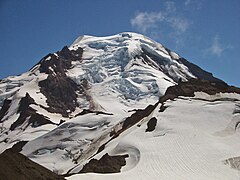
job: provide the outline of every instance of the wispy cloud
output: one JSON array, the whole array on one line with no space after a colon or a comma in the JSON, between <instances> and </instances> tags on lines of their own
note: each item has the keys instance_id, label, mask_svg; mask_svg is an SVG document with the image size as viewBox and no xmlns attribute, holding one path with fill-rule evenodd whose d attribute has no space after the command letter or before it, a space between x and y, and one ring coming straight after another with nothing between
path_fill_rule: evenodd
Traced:
<instances>
[{"instance_id":1,"label":"wispy cloud","mask_svg":"<svg viewBox=\"0 0 240 180\"><path fill-rule=\"evenodd\" d=\"M210 53L212 53L214 55L221 56L224 49L222 46L221 44L220 46L219 39L218 35L216 35L213 39L211 47L208 49Z\"/></svg>"},{"instance_id":2,"label":"wispy cloud","mask_svg":"<svg viewBox=\"0 0 240 180\"><path fill-rule=\"evenodd\" d=\"M167 37L171 38L176 43L176 47L183 43L183 37L179 38L189 29L191 23L189 19L181 15L177 12L177 8L174 2L170 1L168 1L164 3L165 7L163 10L156 12L140 12L136 13L134 17L131 18L130 22L133 28L140 32L147 34L147 35L156 37L157 36L162 36L158 34L164 33L164 36ZM178 39L182 39L181 40L181 43L177 43L180 42Z\"/></svg>"},{"instance_id":3,"label":"wispy cloud","mask_svg":"<svg viewBox=\"0 0 240 180\"><path fill-rule=\"evenodd\" d=\"M202 0L185 0L184 5L187 7L191 6L195 6L197 9L201 9L203 1L202 3Z\"/></svg>"},{"instance_id":4,"label":"wispy cloud","mask_svg":"<svg viewBox=\"0 0 240 180\"><path fill-rule=\"evenodd\" d=\"M175 12L176 11L176 7L174 2L172 1L166 1L165 3L166 11L169 12Z\"/></svg>"},{"instance_id":5,"label":"wispy cloud","mask_svg":"<svg viewBox=\"0 0 240 180\"><path fill-rule=\"evenodd\" d=\"M191 0L186 0L184 3L185 6L188 6L190 4Z\"/></svg>"},{"instance_id":6,"label":"wispy cloud","mask_svg":"<svg viewBox=\"0 0 240 180\"><path fill-rule=\"evenodd\" d=\"M185 19L187 18L176 17L178 16L173 16L165 19L167 20L165 21L169 22L170 26L174 29L175 29L175 30L177 34L181 34L185 32L189 27L189 20Z\"/></svg>"},{"instance_id":7,"label":"wispy cloud","mask_svg":"<svg viewBox=\"0 0 240 180\"><path fill-rule=\"evenodd\" d=\"M215 35L212 39L212 41L210 47L205 50L205 51L207 54L211 54L216 56L221 57L224 51L228 50L226 49L230 49L233 47L230 45L229 44L224 46L224 44L221 44L220 41L219 35Z\"/></svg>"},{"instance_id":8,"label":"wispy cloud","mask_svg":"<svg viewBox=\"0 0 240 180\"><path fill-rule=\"evenodd\" d=\"M157 26L156 23L163 21L165 19L164 15L160 12L138 12L131 20L131 25L142 32L146 33L148 30L153 28Z\"/></svg>"}]
</instances>

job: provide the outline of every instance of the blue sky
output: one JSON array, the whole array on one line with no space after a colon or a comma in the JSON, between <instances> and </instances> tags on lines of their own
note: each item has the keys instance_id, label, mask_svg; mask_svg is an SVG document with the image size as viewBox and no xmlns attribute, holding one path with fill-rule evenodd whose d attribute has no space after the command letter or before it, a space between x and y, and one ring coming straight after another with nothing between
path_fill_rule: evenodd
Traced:
<instances>
[{"instance_id":1,"label":"blue sky","mask_svg":"<svg viewBox=\"0 0 240 180\"><path fill-rule=\"evenodd\" d=\"M52 0L43 0L39 1L27 0L0 0L0 79L10 75L16 75L25 72L38 62L40 59L49 53L60 50L64 45L69 45L79 36L85 34L99 36L105 36L127 31L131 31L141 33L148 36L164 45L194 63L206 70L211 72L231 85L240 86L240 9L240 0L174 0L170 1L156 0Z\"/></svg>"}]
</instances>

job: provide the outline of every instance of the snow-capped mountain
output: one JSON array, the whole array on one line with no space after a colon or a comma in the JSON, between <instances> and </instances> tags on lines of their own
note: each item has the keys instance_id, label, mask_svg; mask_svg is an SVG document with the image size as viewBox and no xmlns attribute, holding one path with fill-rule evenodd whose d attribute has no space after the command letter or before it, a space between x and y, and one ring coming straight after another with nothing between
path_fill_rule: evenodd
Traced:
<instances>
[{"instance_id":1,"label":"snow-capped mountain","mask_svg":"<svg viewBox=\"0 0 240 180\"><path fill-rule=\"evenodd\" d=\"M55 53L49 54L42 59L30 70L22 75L9 77L0 81L0 148L1 152L12 147L21 146L19 151L32 160L58 174L64 175L71 179L133 179L137 176L141 179L194 179L239 179L239 151L240 147L239 138L240 110L240 90L225 83L160 44L142 35L134 33L121 33L116 35L105 37L81 36L74 41L72 45ZM89 174L89 172L102 173L111 173L111 175Z\"/></svg>"}]
</instances>

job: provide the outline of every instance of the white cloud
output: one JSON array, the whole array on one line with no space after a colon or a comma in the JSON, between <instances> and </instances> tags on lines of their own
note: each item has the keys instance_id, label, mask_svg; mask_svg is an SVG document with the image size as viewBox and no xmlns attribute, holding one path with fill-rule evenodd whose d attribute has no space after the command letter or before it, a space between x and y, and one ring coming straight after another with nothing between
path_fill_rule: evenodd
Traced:
<instances>
[{"instance_id":1,"label":"white cloud","mask_svg":"<svg viewBox=\"0 0 240 180\"><path fill-rule=\"evenodd\" d=\"M227 50L227 49L231 49L232 47L233 46L229 45L224 46L224 45L220 43L220 39L218 35L215 35L212 40L212 42L209 48L207 50L206 48L206 53L214 55L220 57L222 56L223 52Z\"/></svg>"},{"instance_id":2,"label":"white cloud","mask_svg":"<svg viewBox=\"0 0 240 180\"><path fill-rule=\"evenodd\" d=\"M140 12L136 13L134 17L130 20L130 22L133 28L142 33L144 33L150 36L159 37L163 36L166 37L170 38L171 40L175 42L176 46L180 47L180 44L184 44L184 40L181 36L188 30L190 26L190 22L188 19L177 12L177 8L174 2L170 1L166 1L164 5L165 5L163 10L156 12ZM180 37L181 39L181 43L176 42Z\"/></svg>"},{"instance_id":3,"label":"white cloud","mask_svg":"<svg viewBox=\"0 0 240 180\"><path fill-rule=\"evenodd\" d=\"M143 12L138 12L135 17L131 19L131 25L142 32L146 33L148 29L154 28L155 27L157 22L160 22L164 20L164 17L162 13L160 12L149 12L151 13Z\"/></svg>"},{"instance_id":4,"label":"white cloud","mask_svg":"<svg viewBox=\"0 0 240 180\"><path fill-rule=\"evenodd\" d=\"M170 1L166 1L168 2L165 2L166 11L169 12L175 12L176 11L176 7L174 2Z\"/></svg>"},{"instance_id":5,"label":"white cloud","mask_svg":"<svg viewBox=\"0 0 240 180\"><path fill-rule=\"evenodd\" d=\"M186 0L184 3L185 6L189 6L187 5L191 4L192 1L190 0Z\"/></svg>"},{"instance_id":6,"label":"white cloud","mask_svg":"<svg viewBox=\"0 0 240 180\"><path fill-rule=\"evenodd\" d=\"M175 30L177 34L181 34L185 32L188 28L190 23L189 22L187 19L175 16L171 17L167 19L170 24L171 25L174 30L175 28Z\"/></svg>"},{"instance_id":7,"label":"white cloud","mask_svg":"<svg viewBox=\"0 0 240 180\"><path fill-rule=\"evenodd\" d=\"M201 9L202 5L202 0L185 0L184 4L186 7L190 6L194 6L198 9Z\"/></svg>"},{"instance_id":8,"label":"white cloud","mask_svg":"<svg viewBox=\"0 0 240 180\"><path fill-rule=\"evenodd\" d=\"M220 44L219 41L219 37L216 35L213 39L213 41L211 47L210 46L209 50L213 55L221 56L224 49L223 48Z\"/></svg>"}]
</instances>

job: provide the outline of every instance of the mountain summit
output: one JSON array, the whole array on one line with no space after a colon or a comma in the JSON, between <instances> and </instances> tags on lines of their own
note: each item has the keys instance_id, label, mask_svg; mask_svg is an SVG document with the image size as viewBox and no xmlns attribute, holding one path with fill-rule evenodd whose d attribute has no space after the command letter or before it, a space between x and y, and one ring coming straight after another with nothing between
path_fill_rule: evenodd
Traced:
<instances>
[{"instance_id":1,"label":"mountain summit","mask_svg":"<svg viewBox=\"0 0 240 180\"><path fill-rule=\"evenodd\" d=\"M105 37L81 36L75 40L71 46L66 46L60 51L48 54L27 72L21 75L8 77L0 81L0 151L17 146L21 153L36 162L54 172L72 179L109 179L133 179L140 175L142 179L194 179L198 177L205 179L239 179L239 152L240 144L236 143L239 139L240 109L240 89L229 85L160 44L140 34L125 32L116 35ZM85 174L91 172L112 174L107 176L96 174Z\"/></svg>"}]
</instances>

